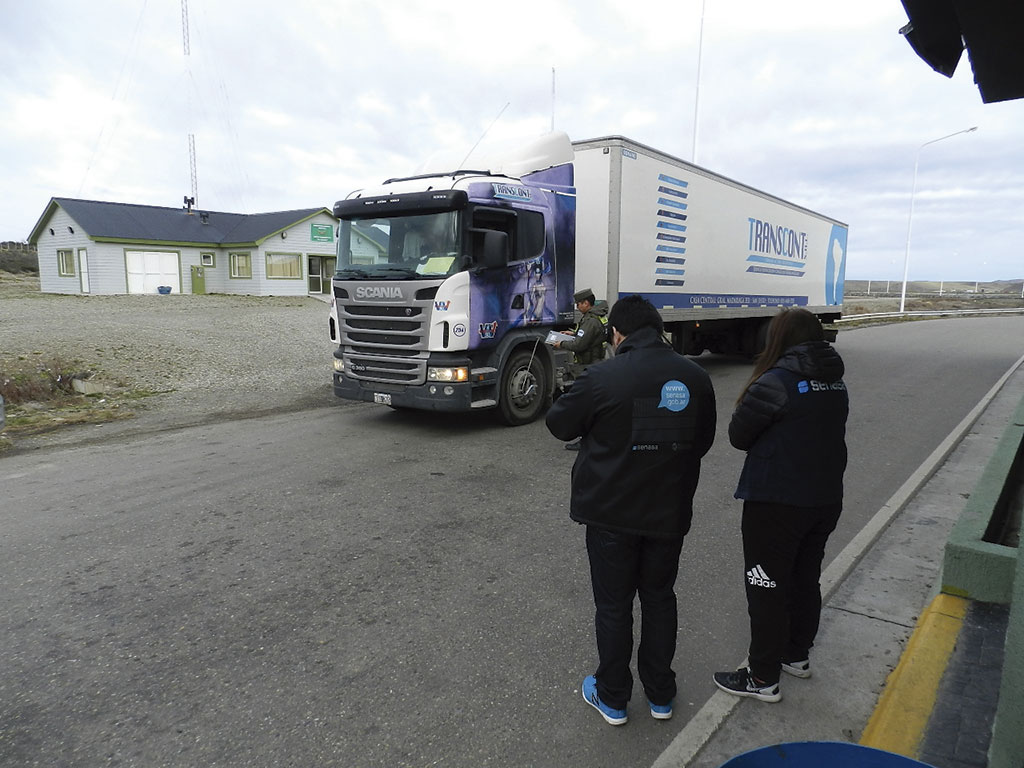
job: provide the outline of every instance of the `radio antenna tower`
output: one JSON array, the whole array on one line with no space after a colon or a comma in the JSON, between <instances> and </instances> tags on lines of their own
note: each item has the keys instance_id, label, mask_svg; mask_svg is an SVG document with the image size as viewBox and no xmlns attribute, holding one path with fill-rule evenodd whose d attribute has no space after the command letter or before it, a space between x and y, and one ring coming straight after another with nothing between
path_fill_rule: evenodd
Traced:
<instances>
[{"instance_id":1,"label":"radio antenna tower","mask_svg":"<svg viewBox=\"0 0 1024 768\"><path fill-rule=\"evenodd\" d=\"M194 205L198 203L198 188L196 163L195 140L194 134L191 130L192 114L192 75L190 65L190 44L189 35L188 4L187 0L181 0L183 47L187 79L188 101L188 112L190 132L188 134L188 144L191 190L191 198Z\"/></svg>"}]
</instances>

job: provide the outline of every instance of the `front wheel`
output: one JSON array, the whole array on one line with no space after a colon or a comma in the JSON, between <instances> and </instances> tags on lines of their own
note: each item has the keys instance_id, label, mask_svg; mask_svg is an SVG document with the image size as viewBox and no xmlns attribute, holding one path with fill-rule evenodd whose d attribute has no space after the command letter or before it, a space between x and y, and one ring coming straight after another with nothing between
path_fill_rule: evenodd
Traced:
<instances>
[{"instance_id":1,"label":"front wheel","mask_svg":"<svg viewBox=\"0 0 1024 768\"><path fill-rule=\"evenodd\" d=\"M542 361L528 350L522 350L513 353L507 361L502 375L499 395L498 414L501 421L508 426L517 426L532 422L540 415L549 396L548 387L548 379Z\"/></svg>"}]
</instances>

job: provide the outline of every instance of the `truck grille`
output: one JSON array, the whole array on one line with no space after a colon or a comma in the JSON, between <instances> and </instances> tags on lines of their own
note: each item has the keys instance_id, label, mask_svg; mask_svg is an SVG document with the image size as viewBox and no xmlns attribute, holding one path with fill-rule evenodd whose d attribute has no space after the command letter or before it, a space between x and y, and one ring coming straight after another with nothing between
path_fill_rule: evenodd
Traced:
<instances>
[{"instance_id":1,"label":"truck grille","mask_svg":"<svg viewBox=\"0 0 1024 768\"><path fill-rule=\"evenodd\" d=\"M431 302L437 290L437 285L426 287L423 282L409 283L384 283L388 288L399 287L404 295L412 298L405 303L389 303L379 300L371 301L352 298L355 290L343 285L334 285L335 304L339 322L340 340L344 350L345 375L354 379L377 383L403 385L421 385L426 381L427 341Z\"/></svg>"}]
</instances>

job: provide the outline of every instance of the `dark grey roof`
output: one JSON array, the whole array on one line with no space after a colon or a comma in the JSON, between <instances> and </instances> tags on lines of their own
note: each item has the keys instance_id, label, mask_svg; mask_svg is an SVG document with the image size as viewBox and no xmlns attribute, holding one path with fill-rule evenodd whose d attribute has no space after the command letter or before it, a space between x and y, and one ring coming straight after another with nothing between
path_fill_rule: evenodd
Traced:
<instances>
[{"instance_id":1,"label":"dark grey roof","mask_svg":"<svg viewBox=\"0 0 1024 768\"><path fill-rule=\"evenodd\" d=\"M256 214L243 214L208 211L193 208L190 214L186 209L54 197L33 230L28 242L35 242L58 205L94 240L107 240L205 244L209 245L256 244L285 229L322 212L332 215L326 207Z\"/></svg>"}]
</instances>

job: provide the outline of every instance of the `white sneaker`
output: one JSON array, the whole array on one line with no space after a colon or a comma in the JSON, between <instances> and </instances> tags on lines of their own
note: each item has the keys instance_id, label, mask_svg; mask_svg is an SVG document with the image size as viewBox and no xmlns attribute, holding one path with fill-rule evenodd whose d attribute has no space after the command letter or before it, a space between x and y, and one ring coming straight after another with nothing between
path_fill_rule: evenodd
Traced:
<instances>
[{"instance_id":1,"label":"white sneaker","mask_svg":"<svg viewBox=\"0 0 1024 768\"><path fill-rule=\"evenodd\" d=\"M805 679L810 678L812 674L809 663L809 659L781 662L781 670L795 677Z\"/></svg>"}]
</instances>

